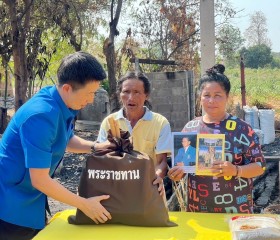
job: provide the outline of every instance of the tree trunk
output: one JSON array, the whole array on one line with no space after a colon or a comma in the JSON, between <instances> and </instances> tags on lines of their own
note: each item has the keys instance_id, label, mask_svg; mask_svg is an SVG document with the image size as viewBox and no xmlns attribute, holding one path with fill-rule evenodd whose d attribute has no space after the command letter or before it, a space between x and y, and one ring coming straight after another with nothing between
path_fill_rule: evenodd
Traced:
<instances>
[{"instance_id":1,"label":"tree trunk","mask_svg":"<svg viewBox=\"0 0 280 240\"><path fill-rule=\"evenodd\" d=\"M25 7L22 12L18 13L17 5L17 1L10 0L3 0L8 5L9 9L10 18L12 31L12 44L14 65L15 87L15 111L26 101L26 96L28 81L28 76L26 56L25 48L26 42L26 32L28 31L30 22L31 1L29 0L24 1L24 5Z\"/></svg>"},{"instance_id":2,"label":"tree trunk","mask_svg":"<svg viewBox=\"0 0 280 240\"><path fill-rule=\"evenodd\" d=\"M115 52L114 39L117 34L118 36L118 33L117 26L122 6L122 0L118 0L117 2L117 6L114 18L113 16L113 12L114 2L113 0L111 2L111 16L110 29L110 33L109 38L108 38L104 41L103 50L104 53L106 57L107 66L108 72L109 86L110 106L111 112L114 112L120 109L120 105L116 91L116 59Z\"/></svg>"},{"instance_id":3,"label":"tree trunk","mask_svg":"<svg viewBox=\"0 0 280 240\"><path fill-rule=\"evenodd\" d=\"M114 112L120 109L120 105L119 103L117 94L116 89L116 65L115 49L114 44L109 42L109 39L106 39L104 43L104 53L106 57L107 67L108 71L109 87L110 106L111 112Z\"/></svg>"},{"instance_id":4,"label":"tree trunk","mask_svg":"<svg viewBox=\"0 0 280 240\"><path fill-rule=\"evenodd\" d=\"M14 43L13 50L14 66L15 78L15 109L17 110L26 100L27 85L28 81L27 72L26 60L25 47L25 42L22 38L20 41L15 44Z\"/></svg>"}]
</instances>

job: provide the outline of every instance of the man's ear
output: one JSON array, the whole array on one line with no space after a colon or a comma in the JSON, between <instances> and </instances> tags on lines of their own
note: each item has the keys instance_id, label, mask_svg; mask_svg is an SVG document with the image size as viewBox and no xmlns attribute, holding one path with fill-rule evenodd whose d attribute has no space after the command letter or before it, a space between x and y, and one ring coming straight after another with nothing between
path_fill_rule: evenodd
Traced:
<instances>
[{"instance_id":1,"label":"man's ear","mask_svg":"<svg viewBox=\"0 0 280 240\"><path fill-rule=\"evenodd\" d=\"M63 84L62 86L62 90L66 93L68 93L72 91L72 86L69 84Z\"/></svg>"}]
</instances>

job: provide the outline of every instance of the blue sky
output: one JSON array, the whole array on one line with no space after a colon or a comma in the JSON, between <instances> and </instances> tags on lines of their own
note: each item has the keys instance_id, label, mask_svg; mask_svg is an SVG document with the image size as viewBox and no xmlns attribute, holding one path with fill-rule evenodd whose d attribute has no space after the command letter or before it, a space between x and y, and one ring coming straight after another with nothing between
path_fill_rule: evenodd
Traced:
<instances>
[{"instance_id":1,"label":"blue sky","mask_svg":"<svg viewBox=\"0 0 280 240\"><path fill-rule=\"evenodd\" d=\"M250 14L252 14L256 11L262 11L267 19L268 36L272 43L271 47L273 52L280 52L280 0L229 0L236 9L244 9L244 11L239 14L240 18L234 20L233 25L238 26L241 31L243 35L245 31L249 26L250 24Z\"/></svg>"}]
</instances>

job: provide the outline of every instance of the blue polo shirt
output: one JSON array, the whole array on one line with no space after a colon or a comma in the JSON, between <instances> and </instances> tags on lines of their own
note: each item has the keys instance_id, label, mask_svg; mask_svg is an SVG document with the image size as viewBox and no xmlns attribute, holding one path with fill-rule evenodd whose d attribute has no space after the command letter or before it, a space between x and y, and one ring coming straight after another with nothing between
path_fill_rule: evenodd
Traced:
<instances>
[{"instance_id":1,"label":"blue polo shirt","mask_svg":"<svg viewBox=\"0 0 280 240\"><path fill-rule=\"evenodd\" d=\"M41 90L28 101L15 113L2 137L0 144L0 219L18 225L38 229L42 229L45 225L45 204L46 196L32 186L29 172L29 168L50 168L50 176L54 173L56 167L60 160L63 156L69 140L73 135L73 120L77 112L68 108L65 104L57 91L56 86L46 87Z\"/></svg>"}]
</instances>

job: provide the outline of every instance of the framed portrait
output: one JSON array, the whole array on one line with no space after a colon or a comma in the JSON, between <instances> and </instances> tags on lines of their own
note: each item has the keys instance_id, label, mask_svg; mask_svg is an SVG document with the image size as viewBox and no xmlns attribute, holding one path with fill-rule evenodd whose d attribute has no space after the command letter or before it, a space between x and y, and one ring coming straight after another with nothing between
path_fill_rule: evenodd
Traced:
<instances>
[{"instance_id":1,"label":"framed portrait","mask_svg":"<svg viewBox=\"0 0 280 240\"><path fill-rule=\"evenodd\" d=\"M214 161L224 161L224 153L225 139L225 135L223 134L198 134L197 137L197 143L196 148L197 152L196 165L196 172L195 170L196 175L206 175L211 176L216 175L212 173L210 169Z\"/></svg>"},{"instance_id":2,"label":"framed portrait","mask_svg":"<svg viewBox=\"0 0 280 240\"><path fill-rule=\"evenodd\" d=\"M197 150L196 152L197 138L197 134L195 133L181 132L173 132L172 135L173 142L172 151L172 166L183 166L184 172L187 173L195 173L196 169L195 165L197 156L196 158Z\"/></svg>"}]
</instances>

